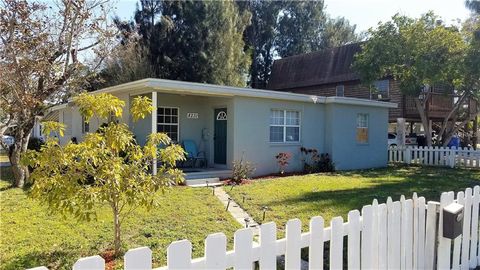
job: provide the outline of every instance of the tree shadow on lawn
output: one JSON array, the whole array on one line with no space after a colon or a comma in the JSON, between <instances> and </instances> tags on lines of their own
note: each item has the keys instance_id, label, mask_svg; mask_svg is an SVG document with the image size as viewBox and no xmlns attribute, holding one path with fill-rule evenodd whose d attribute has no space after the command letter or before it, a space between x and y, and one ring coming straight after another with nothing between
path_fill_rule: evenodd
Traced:
<instances>
[{"instance_id":1,"label":"tree shadow on lawn","mask_svg":"<svg viewBox=\"0 0 480 270\"><path fill-rule=\"evenodd\" d=\"M38 252L34 251L22 255L18 255L13 258L3 262L0 268L5 270L24 269L32 268L41 266L45 266L49 269L71 269L76 260L80 258L79 254L74 252L66 247L60 247L59 249L49 252Z\"/></svg>"},{"instance_id":2,"label":"tree shadow on lawn","mask_svg":"<svg viewBox=\"0 0 480 270\"><path fill-rule=\"evenodd\" d=\"M385 168L372 169L348 171L343 171L334 173L346 177L350 176L353 177L375 178L384 179L390 177L399 177L404 178L406 180L438 178L440 181L448 179L457 179L459 178L463 180L470 179L475 179L480 180L480 170L476 169L463 169L443 167L412 165L391 165Z\"/></svg>"},{"instance_id":3,"label":"tree shadow on lawn","mask_svg":"<svg viewBox=\"0 0 480 270\"><path fill-rule=\"evenodd\" d=\"M405 195L406 199L411 198L414 192L428 200L438 201L442 192L449 191L453 191L457 192L476 185L480 185L479 173L471 170L462 170L446 177L444 169L437 170L432 170L425 174L419 176L418 174L407 172L400 174L397 172L390 174L391 177L400 176L405 178L405 180L389 180L385 173L380 171L340 173L344 176L360 174L362 177L375 178L379 179L371 179L372 186L339 190L315 191L305 192L297 196L277 201L271 204L272 209L280 205L286 206L295 205L295 210L301 212L323 212L322 209L342 209L347 211L355 209L361 210L361 207L372 203L373 199L377 199L381 203L385 202L390 195L394 201L399 200L401 195ZM333 211L339 215L346 216L346 212ZM423 168L419 172L426 172Z\"/></svg>"}]
</instances>

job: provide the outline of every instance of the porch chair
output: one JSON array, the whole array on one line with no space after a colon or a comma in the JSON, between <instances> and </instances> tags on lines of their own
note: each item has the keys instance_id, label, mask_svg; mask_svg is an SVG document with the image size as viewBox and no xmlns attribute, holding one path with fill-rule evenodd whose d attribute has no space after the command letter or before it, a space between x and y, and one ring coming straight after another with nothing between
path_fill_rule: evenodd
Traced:
<instances>
[{"instance_id":1,"label":"porch chair","mask_svg":"<svg viewBox=\"0 0 480 270\"><path fill-rule=\"evenodd\" d=\"M185 151L186 152L187 152L186 158L186 162L192 162L192 168L195 168L197 161L203 161L204 168L208 166L208 164L205 151L198 151L195 141L191 140L184 140L183 143L183 147Z\"/></svg>"}]
</instances>

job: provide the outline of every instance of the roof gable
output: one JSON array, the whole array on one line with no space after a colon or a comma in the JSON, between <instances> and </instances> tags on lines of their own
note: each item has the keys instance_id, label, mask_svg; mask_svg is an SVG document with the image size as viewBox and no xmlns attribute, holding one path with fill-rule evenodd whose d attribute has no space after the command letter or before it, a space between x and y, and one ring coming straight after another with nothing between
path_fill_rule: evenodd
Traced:
<instances>
[{"instance_id":1,"label":"roof gable","mask_svg":"<svg viewBox=\"0 0 480 270\"><path fill-rule=\"evenodd\" d=\"M322 51L303 54L276 60L273 65L270 79L267 88L272 90L289 89L293 88L333 83L358 80L359 76L352 71L351 67L355 54L361 50L361 42L351 44L329 49Z\"/></svg>"}]
</instances>

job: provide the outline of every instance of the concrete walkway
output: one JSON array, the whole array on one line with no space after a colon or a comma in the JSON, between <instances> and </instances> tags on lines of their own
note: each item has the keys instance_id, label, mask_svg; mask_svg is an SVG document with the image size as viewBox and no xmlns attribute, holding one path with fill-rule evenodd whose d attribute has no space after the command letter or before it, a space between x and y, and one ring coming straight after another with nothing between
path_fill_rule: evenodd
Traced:
<instances>
[{"instance_id":1,"label":"concrete walkway","mask_svg":"<svg viewBox=\"0 0 480 270\"><path fill-rule=\"evenodd\" d=\"M259 235L259 224L244 210L226 193L223 187L215 187L215 195L222 203L226 208L230 198L230 203L228 209L230 213L237 221L239 223L245 226L245 219L248 218L250 222L249 221L249 226L252 230L255 237ZM285 256L277 256L277 265L281 268L285 268ZM301 260L301 265L300 270L308 270L308 262L302 259Z\"/></svg>"},{"instance_id":2,"label":"concrete walkway","mask_svg":"<svg viewBox=\"0 0 480 270\"><path fill-rule=\"evenodd\" d=\"M259 224L244 210L228 195L222 187L215 187L215 196L221 201L226 209L228 204L228 210L232 216L236 219L238 223L243 224L241 225L246 226L245 220L247 219L249 220L248 225L253 231L254 236L258 236L259 230Z\"/></svg>"}]
</instances>

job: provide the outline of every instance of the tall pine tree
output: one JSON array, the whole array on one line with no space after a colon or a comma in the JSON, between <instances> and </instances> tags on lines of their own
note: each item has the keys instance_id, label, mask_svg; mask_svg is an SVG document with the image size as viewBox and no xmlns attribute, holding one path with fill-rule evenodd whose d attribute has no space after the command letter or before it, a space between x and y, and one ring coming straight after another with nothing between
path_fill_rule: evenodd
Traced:
<instances>
[{"instance_id":1,"label":"tall pine tree","mask_svg":"<svg viewBox=\"0 0 480 270\"><path fill-rule=\"evenodd\" d=\"M275 40L277 36L277 20L279 13L285 5L282 1L277 1L251 0L249 1L237 1L237 3L241 9L245 9L252 14L251 24L247 27L244 34L245 42L247 46L247 50L251 51L252 57L252 62L250 67L249 86L256 88L265 89L269 77L274 59L275 45Z\"/></svg>"},{"instance_id":2,"label":"tall pine tree","mask_svg":"<svg viewBox=\"0 0 480 270\"><path fill-rule=\"evenodd\" d=\"M237 86L244 86L250 62L250 56L244 53L243 33L250 20L250 14L246 12L240 12L233 1L181 1L141 0L135 13L133 22L121 22L117 19L117 26L122 32L119 50L123 51L130 42L131 36L137 36L136 46L140 47L135 50L146 54L143 58L150 67L147 72L135 72L129 71L129 75L133 74L140 77L152 73L154 77L167 79L207 83ZM118 68L108 66L103 75L107 78L111 78L111 71L117 72ZM116 84L121 82L113 80L107 84ZM120 59L124 61L129 59Z\"/></svg>"}]
</instances>

